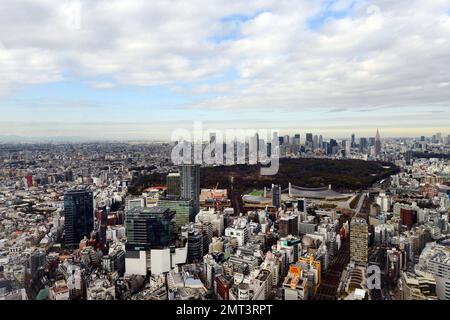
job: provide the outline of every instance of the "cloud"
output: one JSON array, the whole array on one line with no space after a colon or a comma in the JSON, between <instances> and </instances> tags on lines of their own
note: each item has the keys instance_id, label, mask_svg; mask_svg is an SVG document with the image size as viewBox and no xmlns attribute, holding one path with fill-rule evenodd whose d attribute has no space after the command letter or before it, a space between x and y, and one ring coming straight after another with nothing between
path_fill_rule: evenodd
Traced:
<instances>
[{"instance_id":1,"label":"cloud","mask_svg":"<svg viewBox=\"0 0 450 320\"><path fill-rule=\"evenodd\" d=\"M445 108L450 100L450 33L449 0L340 1L262 0L235 1L223 0L200 1L136 0L127 1L117 0L43 0L38 2L30 0L3 0L0 15L0 78L0 95L5 95L20 86L61 81L69 77L82 79L93 87L103 89L123 85L180 87L180 83L188 85L184 93L201 97L185 107L225 109L232 110L241 108L293 110L315 108L334 110L393 108L407 106ZM216 83L210 83L210 79L229 73L232 69L238 76ZM309 22L316 17L325 17L316 28L310 28ZM335 17L336 12L347 13ZM98 82L98 78L111 80Z\"/></svg>"},{"instance_id":2,"label":"cloud","mask_svg":"<svg viewBox=\"0 0 450 320\"><path fill-rule=\"evenodd\" d=\"M100 89L112 89L116 87L116 86L114 83L105 81L92 81L87 83L93 88Z\"/></svg>"}]
</instances>

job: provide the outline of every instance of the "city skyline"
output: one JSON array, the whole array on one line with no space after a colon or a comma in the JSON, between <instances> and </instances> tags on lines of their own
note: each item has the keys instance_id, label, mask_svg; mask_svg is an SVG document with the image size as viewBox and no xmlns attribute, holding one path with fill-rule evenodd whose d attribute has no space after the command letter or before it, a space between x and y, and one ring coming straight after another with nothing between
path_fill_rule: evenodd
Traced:
<instances>
[{"instance_id":1,"label":"city skyline","mask_svg":"<svg viewBox=\"0 0 450 320\"><path fill-rule=\"evenodd\" d=\"M212 128L271 128L295 132L298 128L335 137L349 136L352 132L366 137L379 127L383 137L408 137L429 136L440 131L447 136L450 120L449 105L448 36L450 32L450 3L445 0L432 1L357 1L247 1L241 4L220 0L204 3L121 1L46 1L38 4L24 1L7 1L2 5L0 35L0 114L0 136L39 137L95 137L102 140L167 140L176 128L190 128L195 120L200 120Z\"/></svg>"},{"instance_id":2,"label":"city skyline","mask_svg":"<svg viewBox=\"0 0 450 320\"><path fill-rule=\"evenodd\" d=\"M264 132L268 134L275 131L279 137L289 136L293 140L295 136L300 135L300 144L306 143L307 135L312 134L325 140L336 139L339 141L351 141L353 134L358 142L362 138L375 138L379 132L381 140L400 139L420 139L423 137L430 139L440 134L443 142L450 137L445 128L430 128L426 130L422 128L420 133L408 135L392 134L392 132L400 132L399 130L389 131L382 131L378 128L374 129L373 128L361 130L348 131L344 129L331 132L327 130L313 130L298 128L281 129L277 130L253 127L249 128L244 127L219 128L219 126L212 128L204 128L202 142L208 142L209 132L221 132L224 137L224 144L227 140L225 136L228 129L237 133L242 129L246 136L235 137L240 141L246 141L258 132ZM151 133L147 136L140 135L124 137L118 131L117 136L113 135L109 136L97 136L85 134L71 135L42 135L36 136L14 135L0 135L0 143L83 143L96 142L105 143L112 142L135 143L173 143L177 142L170 134L159 136ZM196 130L192 130L195 124L190 127L183 127L180 129L187 129L194 138ZM262 140L268 141L269 136L261 137ZM173 127L174 133L179 128ZM391 132L391 135L387 135L386 132ZM201 140L193 140L197 143ZM137 125L135 124L125 124L128 125Z\"/></svg>"}]
</instances>

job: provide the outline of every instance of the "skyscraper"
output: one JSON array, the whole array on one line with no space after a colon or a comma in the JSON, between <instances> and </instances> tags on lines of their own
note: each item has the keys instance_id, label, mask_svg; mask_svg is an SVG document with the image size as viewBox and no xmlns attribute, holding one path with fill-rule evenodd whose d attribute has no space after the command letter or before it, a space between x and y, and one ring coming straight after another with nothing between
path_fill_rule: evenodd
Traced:
<instances>
[{"instance_id":1,"label":"skyscraper","mask_svg":"<svg viewBox=\"0 0 450 320\"><path fill-rule=\"evenodd\" d=\"M368 142L367 138L363 137L361 138L360 139L359 149L360 153L363 153L367 151L368 147Z\"/></svg>"},{"instance_id":2,"label":"skyscraper","mask_svg":"<svg viewBox=\"0 0 450 320\"><path fill-rule=\"evenodd\" d=\"M338 149L338 144L336 140L334 139L330 139L328 154L335 154L337 153L339 148Z\"/></svg>"},{"instance_id":3,"label":"skyscraper","mask_svg":"<svg viewBox=\"0 0 450 320\"><path fill-rule=\"evenodd\" d=\"M313 150L319 149L319 137L316 135L314 135L313 140Z\"/></svg>"},{"instance_id":4,"label":"skyscraper","mask_svg":"<svg viewBox=\"0 0 450 320\"><path fill-rule=\"evenodd\" d=\"M180 197L181 195L181 178L179 173L169 173L166 178L167 184L167 196L170 197Z\"/></svg>"},{"instance_id":5,"label":"skyscraper","mask_svg":"<svg viewBox=\"0 0 450 320\"><path fill-rule=\"evenodd\" d=\"M173 198L160 198L157 203L157 205L164 208L168 208L176 212L176 222L177 230L180 231L183 226L189 223L193 216L194 216L193 211L193 207L192 205L193 201L189 199Z\"/></svg>"},{"instance_id":6,"label":"skyscraper","mask_svg":"<svg viewBox=\"0 0 450 320\"><path fill-rule=\"evenodd\" d=\"M193 221L193 219L200 209L200 198L199 200L200 192L200 165L182 165L180 169L181 185L181 198L186 199L192 200L193 212L194 216L190 218L190 221Z\"/></svg>"},{"instance_id":7,"label":"skyscraper","mask_svg":"<svg viewBox=\"0 0 450 320\"><path fill-rule=\"evenodd\" d=\"M29 261L29 269L30 275L34 278L32 279L36 279L43 275L44 273L46 262L46 253L43 251L36 251L31 254Z\"/></svg>"},{"instance_id":8,"label":"skyscraper","mask_svg":"<svg viewBox=\"0 0 450 320\"><path fill-rule=\"evenodd\" d=\"M65 231L65 244L66 248L76 248L84 237L89 237L94 228L94 217L93 198L93 194L91 191L83 190L77 191L69 191L65 193L64 198Z\"/></svg>"},{"instance_id":9,"label":"skyscraper","mask_svg":"<svg viewBox=\"0 0 450 320\"><path fill-rule=\"evenodd\" d=\"M312 148L313 146L313 134L311 133L307 133L306 136L306 147L308 147Z\"/></svg>"},{"instance_id":10,"label":"skyscraper","mask_svg":"<svg viewBox=\"0 0 450 320\"><path fill-rule=\"evenodd\" d=\"M352 134L351 139L351 148L355 148L356 146L356 138L355 134Z\"/></svg>"},{"instance_id":11,"label":"skyscraper","mask_svg":"<svg viewBox=\"0 0 450 320\"><path fill-rule=\"evenodd\" d=\"M127 246L127 251L138 251L152 249L158 249L167 248L175 245L176 233L175 211L165 208L156 206L158 207L142 208L134 208L127 212L125 222L126 226Z\"/></svg>"},{"instance_id":12,"label":"skyscraper","mask_svg":"<svg viewBox=\"0 0 450 320\"><path fill-rule=\"evenodd\" d=\"M365 219L360 217L355 217L351 220L350 229L350 257L353 262L363 265L367 264L368 260L368 225Z\"/></svg>"},{"instance_id":13,"label":"skyscraper","mask_svg":"<svg viewBox=\"0 0 450 320\"><path fill-rule=\"evenodd\" d=\"M294 145L300 145L301 143L301 135L299 134L295 134L294 137L294 142L293 140Z\"/></svg>"},{"instance_id":14,"label":"skyscraper","mask_svg":"<svg viewBox=\"0 0 450 320\"><path fill-rule=\"evenodd\" d=\"M125 221L127 242L125 246L126 250L125 263L125 268L126 274L132 274L145 276L149 271L153 274L160 274L170 271L175 260L186 261L182 257L178 256L176 223L175 219L176 215L175 211L157 206L146 208L134 208L127 212Z\"/></svg>"},{"instance_id":15,"label":"skyscraper","mask_svg":"<svg viewBox=\"0 0 450 320\"><path fill-rule=\"evenodd\" d=\"M381 155L381 148L382 148L381 144L381 140L379 131L377 128L377 131L375 141L375 156L377 156L377 157Z\"/></svg>"},{"instance_id":16,"label":"skyscraper","mask_svg":"<svg viewBox=\"0 0 450 320\"><path fill-rule=\"evenodd\" d=\"M306 199L299 199L297 202L297 210L301 213L305 213L307 212Z\"/></svg>"},{"instance_id":17,"label":"skyscraper","mask_svg":"<svg viewBox=\"0 0 450 320\"><path fill-rule=\"evenodd\" d=\"M278 185L272 185L272 203L275 208L280 208L281 204L281 187Z\"/></svg>"},{"instance_id":18,"label":"skyscraper","mask_svg":"<svg viewBox=\"0 0 450 320\"><path fill-rule=\"evenodd\" d=\"M343 140L342 142L342 146L343 152L344 157L348 157L349 156L351 152L351 148L350 144L347 140Z\"/></svg>"}]
</instances>

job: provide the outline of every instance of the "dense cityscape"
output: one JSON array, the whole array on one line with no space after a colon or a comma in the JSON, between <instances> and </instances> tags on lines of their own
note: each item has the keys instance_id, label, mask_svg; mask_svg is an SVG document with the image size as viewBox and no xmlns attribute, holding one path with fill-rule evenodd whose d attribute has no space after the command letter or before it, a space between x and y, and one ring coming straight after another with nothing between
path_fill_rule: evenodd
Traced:
<instances>
[{"instance_id":1,"label":"dense cityscape","mask_svg":"<svg viewBox=\"0 0 450 320\"><path fill-rule=\"evenodd\" d=\"M2 319L38 317L120 319L130 317L192 319L231 318L288 319L296 317L341 319L369 317L411 319L449 313L450 285L450 0L40 0L1 0L0 5L0 303Z\"/></svg>"},{"instance_id":2,"label":"dense cityscape","mask_svg":"<svg viewBox=\"0 0 450 320\"><path fill-rule=\"evenodd\" d=\"M321 171L310 172L314 185L295 185L274 175L273 182L261 188L238 188L239 175L229 177L230 183L221 187L221 176L204 176L212 166L189 164L174 165L170 157L174 143L0 143L0 300L243 300L450 300L450 137L440 133L416 138L383 138L378 130L371 138L351 136L347 139L327 139L315 134L286 134L279 137L279 154L282 159L303 159L307 161L355 162L356 166L380 162L385 173L373 172L378 181L364 188L351 190L348 185L334 185L320 176ZM151 181L155 175L164 176L164 181Z\"/></svg>"}]
</instances>

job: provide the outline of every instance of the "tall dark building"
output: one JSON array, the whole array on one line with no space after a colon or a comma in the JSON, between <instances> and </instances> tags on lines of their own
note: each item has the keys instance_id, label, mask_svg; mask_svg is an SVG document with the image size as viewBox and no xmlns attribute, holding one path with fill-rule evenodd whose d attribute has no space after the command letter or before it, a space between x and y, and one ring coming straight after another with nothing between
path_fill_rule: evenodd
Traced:
<instances>
[{"instance_id":1,"label":"tall dark building","mask_svg":"<svg viewBox=\"0 0 450 320\"><path fill-rule=\"evenodd\" d=\"M106 247L107 239L107 234L108 220L109 208L105 207L103 210L99 210L97 213L98 229L98 240L101 247L102 248Z\"/></svg>"},{"instance_id":2,"label":"tall dark building","mask_svg":"<svg viewBox=\"0 0 450 320\"><path fill-rule=\"evenodd\" d=\"M66 181L70 182L74 180L73 178L73 174L72 170L68 170L64 173L65 177L65 181Z\"/></svg>"},{"instance_id":3,"label":"tall dark building","mask_svg":"<svg viewBox=\"0 0 450 320\"><path fill-rule=\"evenodd\" d=\"M407 165L411 165L413 162L413 152L412 150L408 150L405 154L405 156L404 154L405 160Z\"/></svg>"},{"instance_id":4,"label":"tall dark building","mask_svg":"<svg viewBox=\"0 0 450 320\"><path fill-rule=\"evenodd\" d=\"M400 213L400 224L407 227L408 230L411 230L413 226L413 225L417 223L417 215L416 211L407 209L401 208Z\"/></svg>"},{"instance_id":5,"label":"tall dark building","mask_svg":"<svg viewBox=\"0 0 450 320\"><path fill-rule=\"evenodd\" d=\"M190 221L194 221L193 220L200 209L200 197L199 199L200 193L200 165L183 165L180 167L181 185L181 197L184 199L188 199L192 200L193 210L193 214L194 216L190 218Z\"/></svg>"},{"instance_id":6,"label":"tall dark building","mask_svg":"<svg viewBox=\"0 0 450 320\"><path fill-rule=\"evenodd\" d=\"M176 197L180 197L181 195L181 178L179 173L169 173L166 178L167 184L167 195L169 198Z\"/></svg>"},{"instance_id":7,"label":"tall dark building","mask_svg":"<svg viewBox=\"0 0 450 320\"><path fill-rule=\"evenodd\" d=\"M367 151L368 147L368 139L363 137L361 138L360 139L359 149L360 153L363 153Z\"/></svg>"},{"instance_id":8,"label":"tall dark building","mask_svg":"<svg viewBox=\"0 0 450 320\"><path fill-rule=\"evenodd\" d=\"M46 264L46 253L42 251L37 251L33 253L32 253L29 260L29 271L33 279L37 279L44 274L44 272Z\"/></svg>"},{"instance_id":9,"label":"tall dark building","mask_svg":"<svg viewBox=\"0 0 450 320\"><path fill-rule=\"evenodd\" d=\"M338 144L336 140L335 139L331 139L329 145L328 154L333 154L337 153L338 149Z\"/></svg>"},{"instance_id":10,"label":"tall dark building","mask_svg":"<svg viewBox=\"0 0 450 320\"><path fill-rule=\"evenodd\" d=\"M375 141L375 154L376 156L380 156L381 154L382 148L380 134L378 128L377 131Z\"/></svg>"},{"instance_id":11,"label":"tall dark building","mask_svg":"<svg viewBox=\"0 0 450 320\"><path fill-rule=\"evenodd\" d=\"M284 216L279 219L278 222L279 233L280 237L286 237L290 235L295 235L296 237L299 233L298 226L298 216L294 215L288 217Z\"/></svg>"},{"instance_id":12,"label":"tall dark building","mask_svg":"<svg viewBox=\"0 0 450 320\"><path fill-rule=\"evenodd\" d=\"M161 207L152 207L148 208L136 207L128 211L125 218L127 242L126 250L137 251L152 249L158 249L167 248L175 245L175 241L177 236L176 229L176 223L175 219L176 215L175 211Z\"/></svg>"},{"instance_id":13,"label":"tall dark building","mask_svg":"<svg viewBox=\"0 0 450 320\"><path fill-rule=\"evenodd\" d=\"M281 187L278 185L272 185L272 204L276 209L280 208L281 204Z\"/></svg>"},{"instance_id":14,"label":"tall dark building","mask_svg":"<svg viewBox=\"0 0 450 320\"><path fill-rule=\"evenodd\" d=\"M299 134L295 134L294 137L294 141L293 141L295 145L300 145L301 143L301 135Z\"/></svg>"},{"instance_id":15,"label":"tall dark building","mask_svg":"<svg viewBox=\"0 0 450 320\"><path fill-rule=\"evenodd\" d=\"M81 190L77 191L69 191L65 193L64 198L65 231L65 248L77 248L81 240L85 237L89 237L94 228L94 210L93 195L92 191Z\"/></svg>"},{"instance_id":16,"label":"tall dark building","mask_svg":"<svg viewBox=\"0 0 450 320\"><path fill-rule=\"evenodd\" d=\"M306 199L299 199L297 203L297 208L299 212L306 212Z\"/></svg>"},{"instance_id":17,"label":"tall dark building","mask_svg":"<svg viewBox=\"0 0 450 320\"><path fill-rule=\"evenodd\" d=\"M355 134L352 134L351 139L351 148L355 148L356 146L356 138Z\"/></svg>"},{"instance_id":18,"label":"tall dark building","mask_svg":"<svg viewBox=\"0 0 450 320\"><path fill-rule=\"evenodd\" d=\"M191 229L188 233L188 251L187 258L188 262L192 263L195 262L200 262L203 257L203 249L204 245L203 240L203 234L197 230L193 229Z\"/></svg>"},{"instance_id":19,"label":"tall dark building","mask_svg":"<svg viewBox=\"0 0 450 320\"><path fill-rule=\"evenodd\" d=\"M311 133L307 133L306 136L306 146L309 147L307 146L312 147L313 145L313 134Z\"/></svg>"}]
</instances>

